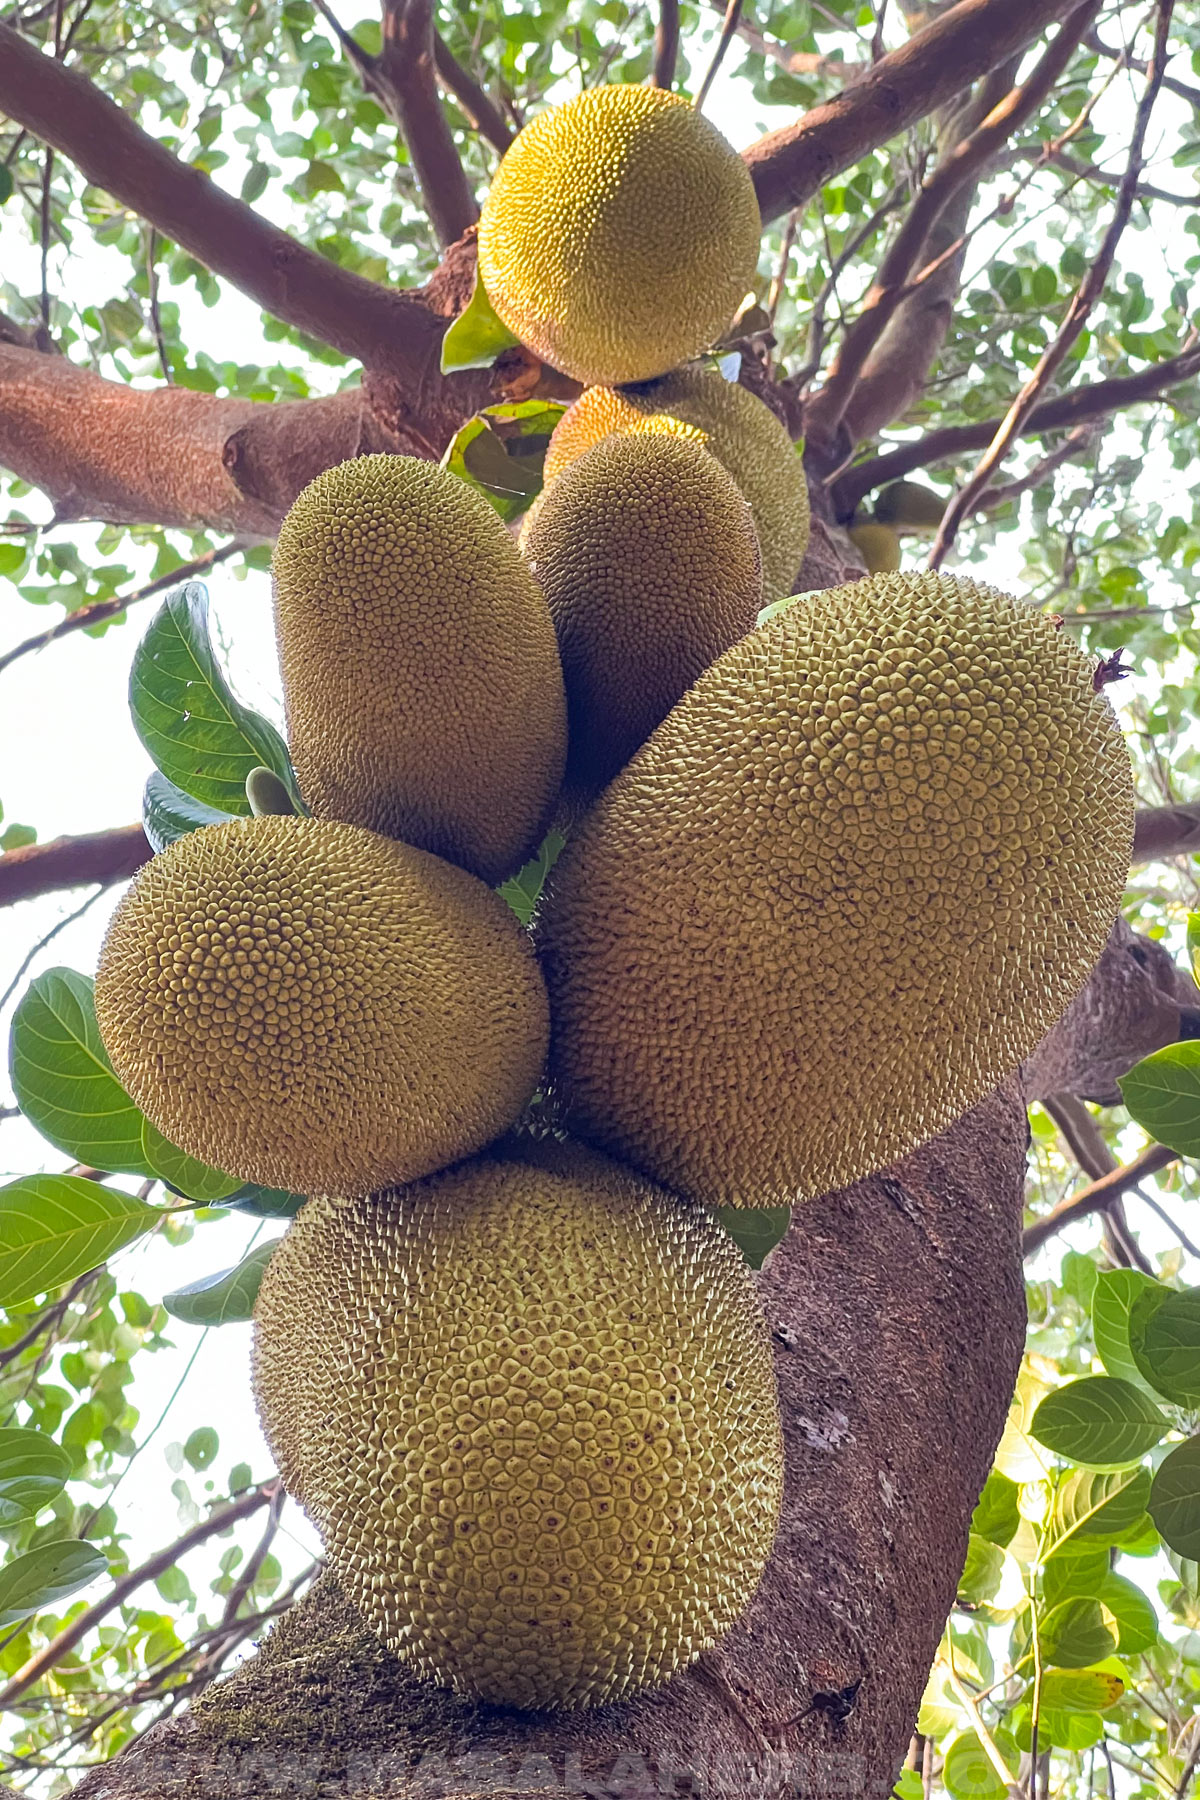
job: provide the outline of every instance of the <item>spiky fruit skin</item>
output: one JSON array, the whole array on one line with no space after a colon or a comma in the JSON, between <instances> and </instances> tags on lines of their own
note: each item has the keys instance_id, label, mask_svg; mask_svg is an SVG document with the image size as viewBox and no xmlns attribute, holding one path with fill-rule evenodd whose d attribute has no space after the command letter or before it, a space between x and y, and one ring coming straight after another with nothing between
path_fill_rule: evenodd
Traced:
<instances>
[{"instance_id":1,"label":"spiky fruit skin","mask_svg":"<svg viewBox=\"0 0 1200 1800\"><path fill-rule=\"evenodd\" d=\"M779 1205L834 1189L884 1167L931 1137L986 1094L1030 1052L1088 975L1108 935L1127 874L1134 813L1130 763L1110 704L1093 689L1093 665L1043 614L973 581L922 574L877 576L800 600L728 651L700 680L598 801L556 866L541 923L553 1022L550 1070L571 1128L679 1190L727 1205Z\"/></svg>"},{"instance_id":2,"label":"spiky fruit skin","mask_svg":"<svg viewBox=\"0 0 1200 1800\"><path fill-rule=\"evenodd\" d=\"M726 328L754 280L762 227L752 182L743 161L717 129L680 96L650 87L616 84L592 88L526 124L504 157L483 206L479 230L479 271L488 296L502 321L535 355L584 383L622 383L658 376L707 347Z\"/></svg>"},{"instance_id":3,"label":"spiky fruit skin","mask_svg":"<svg viewBox=\"0 0 1200 1800\"><path fill-rule=\"evenodd\" d=\"M358 824L433 852L494 883L512 874L536 843L559 788L565 753L565 702L555 637L546 605L496 512L467 484L431 463L407 457L372 454L326 470L303 490L283 521L273 558L276 624L290 748L304 797L317 817Z\"/></svg>"},{"instance_id":4,"label":"spiky fruit skin","mask_svg":"<svg viewBox=\"0 0 1200 1800\"><path fill-rule=\"evenodd\" d=\"M475 1699L532 1709L595 1706L665 1680L726 1632L749 1602L772 1544L782 1490L781 1440L770 1350L752 1282L734 1242L706 1209L668 1195L605 1158L577 1148L547 1145L533 1162L514 1154L483 1156L409 1188L355 1203L315 1200L298 1215L268 1266L257 1303L253 1366L259 1415L287 1486L318 1525L338 1582L378 1636L422 1674Z\"/></svg>"},{"instance_id":5,"label":"spiky fruit skin","mask_svg":"<svg viewBox=\"0 0 1200 1800\"><path fill-rule=\"evenodd\" d=\"M848 535L860 553L869 574L897 571L900 567L902 558L900 542L897 532L888 525L869 520L849 527Z\"/></svg>"},{"instance_id":6,"label":"spiky fruit skin","mask_svg":"<svg viewBox=\"0 0 1200 1800\"><path fill-rule=\"evenodd\" d=\"M503 901L474 877L425 853L356 827L325 821L266 816L198 830L180 839L142 868L113 917L102 949L94 999L102 1040L119 1080L163 1135L196 1158L241 1179L304 1193L329 1189L358 1193L427 1173L481 1147L513 1123L535 1087L543 1062L548 1025L545 989L526 940Z\"/></svg>"},{"instance_id":7,"label":"spiky fruit skin","mask_svg":"<svg viewBox=\"0 0 1200 1800\"><path fill-rule=\"evenodd\" d=\"M793 593L809 539L810 519L808 492L802 460L779 419L764 402L739 384L727 382L717 371L701 366L678 370L653 384L617 391L610 387L589 388L565 413L551 437L545 461L545 480L551 481L576 458L611 432L651 432L692 438L710 450L729 473L749 505L761 545L765 604Z\"/></svg>"},{"instance_id":8,"label":"spiky fruit skin","mask_svg":"<svg viewBox=\"0 0 1200 1800\"><path fill-rule=\"evenodd\" d=\"M568 701L568 782L572 789L594 792L618 771L706 667L755 625L762 598L761 558L750 511L731 478L702 446L678 437L611 435L567 467L541 494L526 518L519 543L530 568L548 601L558 638Z\"/></svg>"}]
</instances>

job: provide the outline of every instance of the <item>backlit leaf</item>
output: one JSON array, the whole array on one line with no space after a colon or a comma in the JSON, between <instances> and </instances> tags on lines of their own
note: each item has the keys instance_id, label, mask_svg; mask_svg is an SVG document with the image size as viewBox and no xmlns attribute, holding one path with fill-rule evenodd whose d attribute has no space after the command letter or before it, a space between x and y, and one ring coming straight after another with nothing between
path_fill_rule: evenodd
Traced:
<instances>
[{"instance_id":1,"label":"backlit leaf","mask_svg":"<svg viewBox=\"0 0 1200 1800\"><path fill-rule=\"evenodd\" d=\"M15 1558L0 1568L0 1630L5 1628L67 1597L106 1573L106 1557L92 1544L69 1539L43 1545Z\"/></svg>"},{"instance_id":2,"label":"backlit leaf","mask_svg":"<svg viewBox=\"0 0 1200 1800\"><path fill-rule=\"evenodd\" d=\"M38 1173L0 1188L0 1306L8 1306L50 1291L101 1264L135 1238L155 1226L162 1214L135 1198L81 1177Z\"/></svg>"},{"instance_id":3,"label":"backlit leaf","mask_svg":"<svg viewBox=\"0 0 1200 1800\"><path fill-rule=\"evenodd\" d=\"M247 1320L251 1317L264 1271L277 1246L277 1238L251 1250L238 1265L212 1274L164 1296L163 1305L173 1316L191 1324L209 1326Z\"/></svg>"},{"instance_id":4,"label":"backlit leaf","mask_svg":"<svg viewBox=\"0 0 1200 1800\"><path fill-rule=\"evenodd\" d=\"M1032 1435L1058 1455L1093 1469L1116 1470L1137 1463L1167 1430L1168 1420L1145 1394L1127 1382L1111 1377L1084 1377L1048 1395L1040 1404L1031 1424Z\"/></svg>"},{"instance_id":5,"label":"backlit leaf","mask_svg":"<svg viewBox=\"0 0 1200 1800\"><path fill-rule=\"evenodd\" d=\"M1118 1083L1124 1102L1134 1120L1160 1142L1186 1156L1200 1155L1200 1040L1184 1040L1155 1052L1134 1066Z\"/></svg>"},{"instance_id":6,"label":"backlit leaf","mask_svg":"<svg viewBox=\"0 0 1200 1800\"><path fill-rule=\"evenodd\" d=\"M1148 1505L1149 1512L1166 1545L1182 1558L1200 1560L1200 1437L1194 1437L1172 1449L1159 1466L1153 1479Z\"/></svg>"}]
</instances>

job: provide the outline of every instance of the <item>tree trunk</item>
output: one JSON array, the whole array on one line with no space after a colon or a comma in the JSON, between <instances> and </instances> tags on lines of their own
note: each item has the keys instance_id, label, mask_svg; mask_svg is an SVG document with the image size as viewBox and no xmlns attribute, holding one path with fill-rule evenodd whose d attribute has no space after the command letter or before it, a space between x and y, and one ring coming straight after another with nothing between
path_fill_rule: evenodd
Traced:
<instances>
[{"instance_id":1,"label":"tree trunk","mask_svg":"<svg viewBox=\"0 0 1200 1800\"><path fill-rule=\"evenodd\" d=\"M532 1715L470 1704L414 1678L364 1631L328 1577L279 1624L254 1660L212 1687L188 1713L160 1724L77 1787L78 1800L277 1800L529 1799L536 1794L648 1796L683 1794L774 1800L803 1795L887 1796L900 1765L965 1554L969 1519L1002 1428L1025 1340L1020 1238L1026 1129L1021 1097L1012 1082L923 1149L880 1175L803 1207L760 1277L780 1388L787 1452L787 1486L781 1530L765 1578L745 1618L717 1649L661 1690L594 1712Z\"/></svg>"}]
</instances>

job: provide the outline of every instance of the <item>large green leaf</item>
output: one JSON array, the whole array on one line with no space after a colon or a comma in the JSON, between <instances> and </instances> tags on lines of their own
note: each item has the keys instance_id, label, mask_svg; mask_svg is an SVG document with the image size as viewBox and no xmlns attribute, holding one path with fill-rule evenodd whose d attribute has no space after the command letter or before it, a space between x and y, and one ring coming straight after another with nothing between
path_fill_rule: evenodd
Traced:
<instances>
[{"instance_id":1,"label":"large green leaf","mask_svg":"<svg viewBox=\"0 0 1200 1800\"><path fill-rule=\"evenodd\" d=\"M1200 1437L1194 1437L1172 1449L1159 1466L1152 1483L1148 1509L1166 1545L1184 1559L1200 1560Z\"/></svg>"},{"instance_id":2,"label":"large green leaf","mask_svg":"<svg viewBox=\"0 0 1200 1800\"><path fill-rule=\"evenodd\" d=\"M472 296L467 306L449 326L443 337L441 349L441 372L446 375L455 371L489 367L506 350L515 347L519 342L495 313L477 268Z\"/></svg>"},{"instance_id":3,"label":"large green leaf","mask_svg":"<svg viewBox=\"0 0 1200 1800\"><path fill-rule=\"evenodd\" d=\"M1131 1117L1158 1141L1186 1156L1200 1155L1200 1040L1188 1040L1169 1045L1145 1058L1119 1080L1118 1084Z\"/></svg>"},{"instance_id":4,"label":"large green leaf","mask_svg":"<svg viewBox=\"0 0 1200 1800\"><path fill-rule=\"evenodd\" d=\"M236 700L219 668L209 639L207 591L201 583L191 582L170 594L156 615L134 655L128 696L135 729L159 770L184 793L215 809L245 817L251 812L244 786L251 769L265 765L294 790L295 780L284 741L268 721Z\"/></svg>"},{"instance_id":5,"label":"large green leaf","mask_svg":"<svg viewBox=\"0 0 1200 1800\"><path fill-rule=\"evenodd\" d=\"M254 1184L243 1184L222 1203L233 1209L257 1216L273 1218L294 1216L306 1202L307 1196L284 1190L271 1189Z\"/></svg>"},{"instance_id":6,"label":"large green leaf","mask_svg":"<svg viewBox=\"0 0 1200 1800\"><path fill-rule=\"evenodd\" d=\"M947 1792L957 1800L1000 1800L1007 1790L974 1731L966 1731L953 1741L946 1754L943 1770L943 1782ZM1019 1764L1019 1754L1015 1741L1001 1730L993 1735L993 1742L1015 1777Z\"/></svg>"},{"instance_id":7,"label":"large green leaf","mask_svg":"<svg viewBox=\"0 0 1200 1800\"><path fill-rule=\"evenodd\" d=\"M1158 1393L1179 1406L1193 1408L1200 1404L1200 1288L1169 1293L1145 1320L1136 1345L1139 1367Z\"/></svg>"},{"instance_id":8,"label":"large green leaf","mask_svg":"<svg viewBox=\"0 0 1200 1800\"><path fill-rule=\"evenodd\" d=\"M1095 1668L1063 1669L1058 1668L1046 1671L1041 1684L1041 1705L1053 1711L1090 1714L1108 1709L1119 1701L1125 1691L1125 1681L1114 1672Z\"/></svg>"},{"instance_id":9,"label":"large green leaf","mask_svg":"<svg viewBox=\"0 0 1200 1800\"><path fill-rule=\"evenodd\" d=\"M52 1290L95 1267L157 1223L162 1213L133 1197L79 1177L37 1173L0 1188L0 1306L10 1306Z\"/></svg>"},{"instance_id":10,"label":"large green leaf","mask_svg":"<svg viewBox=\"0 0 1200 1800\"><path fill-rule=\"evenodd\" d=\"M544 459L550 436L565 408L557 403L530 401L495 405L472 417L457 432L442 459L442 466L480 492L507 524L525 512L542 489Z\"/></svg>"},{"instance_id":11,"label":"large green leaf","mask_svg":"<svg viewBox=\"0 0 1200 1800\"><path fill-rule=\"evenodd\" d=\"M781 1242L788 1230L791 1218L791 1208L749 1208L721 1207L716 1209L719 1220L738 1245L750 1267L760 1269L770 1252Z\"/></svg>"},{"instance_id":12,"label":"large green leaf","mask_svg":"<svg viewBox=\"0 0 1200 1800\"><path fill-rule=\"evenodd\" d=\"M57 1497L71 1473L72 1461L68 1452L45 1432L19 1427L0 1428L0 1528L6 1528L21 1518L35 1514Z\"/></svg>"},{"instance_id":13,"label":"large green leaf","mask_svg":"<svg viewBox=\"0 0 1200 1800\"><path fill-rule=\"evenodd\" d=\"M81 1163L109 1172L152 1177L156 1172L146 1158L141 1136L143 1117L116 1078L100 1038L94 1010L94 982L88 977L61 966L42 973L31 983L14 1014L10 1039L10 1074L16 1098L26 1117L52 1144Z\"/></svg>"},{"instance_id":14,"label":"large green leaf","mask_svg":"<svg viewBox=\"0 0 1200 1800\"><path fill-rule=\"evenodd\" d=\"M1063 1484L1057 1499L1055 1519L1056 1538L1065 1538L1072 1534L1115 1539L1141 1518L1146 1509L1151 1479L1148 1469L1134 1467L1106 1473L1088 1469L1075 1470Z\"/></svg>"},{"instance_id":15,"label":"large green leaf","mask_svg":"<svg viewBox=\"0 0 1200 1800\"><path fill-rule=\"evenodd\" d=\"M39 1546L5 1564L0 1570L0 1630L64 1599L107 1572L107 1558L93 1545L72 1538Z\"/></svg>"},{"instance_id":16,"label":"large green leaf","mask_svg":"<svg viewBox=\"0 0 1200 1800\"><path fill-rule=\"evenodd\" d=\"M1047 1609L1072 1596L1097 1597L1110 1572L1110 1547L1097 1539L1073 1536L1060 1543L1048 1556L1043 1569L1043 1595Z\"/></svg>"},{"instance_id":17,"label":"large green leaf","mask_svg":"<svg viewBox=\"0 0 1200 1800\"><path fill-rule=\"evenodd\" d=\"M239 1178L229 1176L193 1158L169 1142L148 1119L143 1121L142 1140L147 1159L152 1163L155 1174L169 1184L171 1188L185 1197L212 1204L235 1192L242 1184Z\"/></svg>"},{"instance_id":18,"label":"large green leaf","mask_svg":"<svg viewBox=\"0 0 1200 1800\"><path fill-rule=\"evenodd\" d=\"M1119 1632L1118 1651L1125 1656L1139 1654L1157 1641L1159 1633L1157 1615L1148 1595L1135 1583L1115 1573L1109 1573L1096 1595L1116 1619Z\"/></svg>"},{"instance_id":19,"label":"large green leaf","mask_svg":"<svg viewBox=\"0 0 1200 1800\"><path fill-rule=\"evenodd\" d=\"M156 854L191 831L211 825L230 822L236 815L204 804L179 788L156 768L148 778L143 793L142 816L143 831Z\"/></svg>"},{"instance_id":20,"label":"large green leaf","mask_svg":"<svg viewBox=\"0 0 1200 1800\"><path fill-rule=\"evenodd\" d=\"M1000 1546L1007 1546L1020 1525L1019 1500L1020 1489L1018 1484L998 1470L993 1470L989 1475L971 1520L971 1531Z\"/></svg>"},{"instance_id":21,"label":"large green leaf","mask_svg":"<svg viewBox=\"0 0 1200 1800\"><path fill-rule=\"evenodd\" d=\"M164 1296L163 1304L169 1313L187 1323L208 1326L247 1320L251 1315L265 1269L280 1241L274 1240L255 1248L235 1267L212 1274Z\"/></svg>"},{"instance_id":22,"label":"large green leaf","mask_svg":"<svg viewBox=\"0 0 1200 1800\"><path fill-rule=\"evenodd\" d=\"M1066 1668L1083 1668L1112 1654L1117 1647L1118 1627L1114 1614L1097 1598L1076 1595L1060 1602L1042 1618L1039 1630L1039 1645L1044 1662Z\"/></svg>"},{"instance_id":23,"label":"large green leaf","mask_svg":"<svg viewBox=\"0 0 1200 1800\"><path fill-rule=\"evenodd\" d=\"M973 1532L969 1536L967 1555L963 1571L957 1584L957 1599L960 1604L977 1605L993 1598L1000 1586L1004 1568L1004 1550L999 1546Z\"/></svg>"},{"instance_id":24,"label":"large green leaf","mask_svg":"<svg viewBox=\"0 0 1200 1800\"><path fill-rule=\"evenodd\" d=\"M1145 1394L1127 1382L1112 1377L1086 1377L1048 1395L1038 1407L1030 1427L1032 1435L1059 1456L1097 1470L1119 1470L1138 1462L1160 1439L1170 1422Z\"/></svg>"},{"instance_id":25,"label":"large green leaf","mask_svg":"<svg viewBox=\"0 0 1200 1800\"><path fill-rule=\"evenodd\" d=\"M1135 1386L1144 1386L1145 1382L1130 1348L1130 1313L1135 1301L1146 1293L1166 1294L1164 1286L1139 1270L1117 1269L1099 1274L1094 1287L1091 1310L1095 1348L1109 1375L1131 1382Z\"/></svg>"}]
</instances>

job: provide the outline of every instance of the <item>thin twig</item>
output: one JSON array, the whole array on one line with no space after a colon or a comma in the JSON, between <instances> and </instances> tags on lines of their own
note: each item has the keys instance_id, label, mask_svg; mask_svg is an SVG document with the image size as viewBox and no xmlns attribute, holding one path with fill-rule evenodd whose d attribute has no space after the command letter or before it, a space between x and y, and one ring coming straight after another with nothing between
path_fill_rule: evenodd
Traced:
<instances>
[{"instance_id":1,"label":"thin twig","mask_svg":"<svg viewBox=\"0 0 1200 1800\"><path fill-rule=\"evenodd\" d=\"M1135 1187L1150 1174L1155 1173L1178 1160L1178 1153L1161 1144L1152 1144L1129 1163L1094 1181L1059 1203L1045 1216L1038 1219L1025 1230L1023 1241L1023 1255L1028 1256L1064 1228L1105 1207L1113 1199Z\"/></svg>"},{"instance_id":2,"label":"thin twig","mask_svg":"<svg viewBox=\"0 0 1200 1800\"><path fill-rule=\"evenodd\" d=\"M40 310L42 335L47 346L51 340L50 321L50 299L48 273L51 232L51 188L54 160L54 151L47 146L44 157L42 179L40 213L40 271L41 277Z\"/></svg>"},{"instance_id":3,"label":"thin twig","mask_svg":"<svg viewBox=\"0 0 1200 1800\"><path fill-rule=\"evenodd\" d=\"M1140 1186L1132 1190L1138 1198L1153 1211L1174 1235L1184 1250L1194 1258L1200 1259L1200 1248L1183 1231L1164 1207L1151 1195Z\"/></svg>"},{"instance_id":4,"label":"thin twig","mask_svg":"<svg viewBox=\"0 0 1200 1800\"><path fill-rule=\"evenodd\" d=\"M158 244L159 240L157 231L152 225L148 231L146 243L146 266L150 319L164 381L169 385L173 385L174 379L167 353L160 316L157 259Z\"/></svg>"},{"instance_id":5,"label":"thin twig","mask_svg":"<svg viewBox=\"0 0 1200 1800\"><path fill-rule=\"evenodd\" d=\"M8 1003L33 961L59 933L84 915L96 902L105 890L99 886L80 906L60 920L35 943L20 964L8 986L0 997L0 1013Z\"/></svg>"},{"instance_id":6,"label":"thin twig","mask_svg":"<svg viewBox=\"0 0 1200 1800\"><path fill-rule=\"evenodd\" d=\"M66 616L44 631L26 639L0 658L0 672L25 655L41 649L71 633L106 621L125 611L128 607L204 572L242 552L248 547L248 540L234 539L229 543L177 567L129 594L91 603Z\"/></svg>"},{"instance_id":7,"label":"thin twig","mask_svg":"<svg viewBox=\"0 0 1200 1800\"><path fill-rule=\"evenodd\" d=\"M871 63L877 63L884 51L884 29L887 11L888 0L877 0L875 25L870 50Z\"/></svg>"},{"instance_id":8,"label":"thin twig","mask_svg":"<svg viewBox=\"0 0 1200 1800\"><path fill-rule=\"evenodd\" d=\"M969 479L945 511L926 566L933 571L939 568L954 541L961 523L975 508L1006 453L1079 336L1106 283L1119 242L1131 214L1137 184L1143 165L1145 138L1165 70L1168 34L1175 0L1157 0L1155 42L1145 89L1139 102L1126 168L1111 221L1096 257L1078 287L1059 330L1018 395Z\"/></svg>"},{"instance_id":9,"label":"thin twig","mask_svg":"<svg viewBox=\"0 0 1200 1800\"><path fill-rule=\"evenodd\" d=\"M0 1371L15 1361L42 1336L55 1328L70 1308L105 1269L103 1264L76 1278L65 1295L51 1306L44 1308L28 1331L17 1341L0 1352Z\"/></svg>"},{"instance_id":10,"label":"thin twig","mask_svg":"<svg viewBox=\"0 0 1200 1800\"><path fill-rule=\"evenodd\" d=\"M230 1591L220 1624L227 1627L235 1621L242 1604L252 1589L279 1528L280 1517L287 1497L281 1479L276 1484L270 1503L267 1520L259 1540Z\"/></svg>"},{"instance_id":11,"label":"thin twig","mask_svg":"<svg viewBox=\"0 0 1200 1800\"><path fill-rule=\"evenodd\" d=\"M698 111L702 109L737 28L742 10L743 0L728 0L721 30L714 53L693 102L694 108Z\"/></svg>"},{"instance_id":12,"label":"thin twig","mask_svg":"<svg viewBox=\"0 0 1200 1800\"><path fill-rule=\"evenodd\" d=\"M659 0L659 11L655 37L654 60L652 74L652 85L670 92L673 87L678 56L680 32L679 0Z\"/></svg>"}]
</instances>

